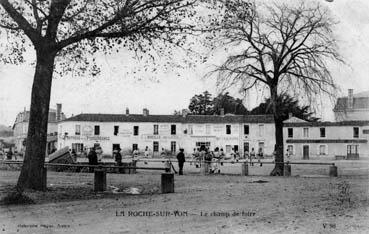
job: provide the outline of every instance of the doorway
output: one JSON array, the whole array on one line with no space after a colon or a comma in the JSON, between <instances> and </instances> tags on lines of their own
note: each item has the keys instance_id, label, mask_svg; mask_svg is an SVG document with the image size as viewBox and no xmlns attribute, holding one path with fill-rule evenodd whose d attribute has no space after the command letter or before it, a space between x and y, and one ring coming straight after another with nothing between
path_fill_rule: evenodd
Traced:
<instances>
[{"instance_id":1,"label":"doorway","mask_svg":"<svg viewBox=\"0 0 369 234\"><path fill-rule=\"evenodd\" d=\"M303 158L304 160L308 160L309 158L309 145L303 145Z\"/></svg>"}]
</instances>

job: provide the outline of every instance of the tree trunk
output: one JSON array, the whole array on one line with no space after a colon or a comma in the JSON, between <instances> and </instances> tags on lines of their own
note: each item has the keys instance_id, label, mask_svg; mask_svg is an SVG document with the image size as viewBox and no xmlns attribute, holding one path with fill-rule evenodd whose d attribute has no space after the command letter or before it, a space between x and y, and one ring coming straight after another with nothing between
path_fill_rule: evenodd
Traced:
<instances>
[{"instance_id":1,"label":"tree trunk","mask_svg":"<svg viewBox=\"0 0 369 234\"><path fill-rule=\"evenodd\" d=\"M56 53L44 48L37 48L36 51L37 60L32 89L30 113L28 131L26 143L26 151L24 160L20 175L18 179L17 187L21 192L25 189L32 189L44 191L46 188L46 184L42 182L47 179L43 177L46 175L43 173L46 149L49 108L51 89L53 69Z\"/></svg>"},{"instance_id":2,"label":"tree trunk","mask_svg":"<svg viewBox=\"0 0 369 234\"><path fill-rule=\"evenodd\" d=\"M284 166L283 161L284 163L283 136L283 122L280 114L277 109L277 96L278 98L277 86L272 86L271 88L270 86L271 97L272 107L274 119L275 127L275 138L276 142L275 149L275 166L273 170L270 174L272 176L283 176Z\"/></svg>"}]
</instances>

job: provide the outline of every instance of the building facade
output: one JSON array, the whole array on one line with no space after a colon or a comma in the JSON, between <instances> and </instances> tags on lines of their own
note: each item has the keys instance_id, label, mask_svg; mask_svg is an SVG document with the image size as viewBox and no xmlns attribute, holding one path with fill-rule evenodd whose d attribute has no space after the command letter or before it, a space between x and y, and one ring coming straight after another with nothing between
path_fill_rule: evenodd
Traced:
<instances>
[{"instance_id":1,"label":"building facade","mask_svg":"<svg viewBox=\"0 0 369 234\"><path fill-rule=\"evenodd\" d=\"M18 113L13 127L15 142L15 150L20 153L25 152L26 142L28 131L29 120L30 112L25 109L23 112ZM60 121L65 119L65 115L62 112L62 105L57 103L57 108L49 110L47 135L47 152L45 153L49 153L56 148L57 136L57 123Z\"/></svg>"},{"instance_id":2,"label":"building facade","mask_svg":"<svg viewBox=\"0 0 369 234\"><path fill-rule=\"evenodd\" d=\"M284 124L284 134L285 148L292 155L292 159L328 158L330 159L343 158L350 159L369 158L369 146L368 142L369 138L369 121L352 121L330 122L307 122L302 120L298 121L288 120Z\"/></svg>"},{"instance_id":3,"label":"building facade","mask_svg":"<svg viewBox=\"0 0 369 234\"><path fill-rule=\"evenodd\" d=\"M192 153L194 148L207 147L213 150L217 147L222 148L229 155L233 149L243 154L244 150L251 151L252 147L257 152L260 148L264 154L272 154L275 142L274 137L274 126L273 117L268 115L252 116L230 115L215 115L211 116L191 115L150 115L148 110L145 108L142 115L125 113L120 115L106 114L80 114L58 123L58 149L66 146L75 149L77 153L84 149L96 146L100 146L105 154L112 154L113 149L119 147L126 154L131 154L133 150L137 149L142 152L147 148L152 155L159 155L163 149L169 153L175 154L180 148L184 148L186 153Z\"/></svg>"},{"instance_id":4,"label":"building facade","mask_svg":"<svg viewBox=\"0 0 369 234\"><path fill-rule=\"evenodd\" d=\"M355 94L353 89L348 89L348 96L339 98L338 97L337 102L333 110L335 117L335 121L339 122L342 121L355 121L359 120L362 121L369 120L369 91Z\"/></svg>"}]
</instances>

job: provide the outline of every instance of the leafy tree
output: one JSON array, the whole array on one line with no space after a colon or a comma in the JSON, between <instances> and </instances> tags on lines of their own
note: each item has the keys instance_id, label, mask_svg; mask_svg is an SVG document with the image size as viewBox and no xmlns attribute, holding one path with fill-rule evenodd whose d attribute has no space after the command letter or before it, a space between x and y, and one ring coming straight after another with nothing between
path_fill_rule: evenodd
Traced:
<instances>
[{"instance_id":1,"label":"leafy tree","mask_svg":"<svg viewBox=\"0 0 369 234\"><path fill-rule=\"evenodd\" d=\"M214 109L214 113L218 114L219 115L221 111L221 109L224 109L224 114L230 113L231 114L241 115L245 115L249 113L243 104L241 99L237 98L235 98L229 95L229 92L227 92L223 94L220 94L216 97L215 97L213 101Z\"/></svg>"},{"instance_id":2,"label":"leafy tree","mask_svg":"<svg viewBox=\"0 0 369 234\"><path fill-rule=\"evenodd\" d=\"M1 59L5 62L20 63L24 61L23 54L28 48L33 48L36 55L35 71L33 79L29 124L25 158L17 184L20 191L26 188L41 190L45 190L43 172L46 147L48 117L52 79L55 72L62 74L66 72L90 72L93 76L100 72L92 56L95 52L108 53L126 48L134 52L139 59L144 55L152 58L151 63L155 62L155 55L169 49L164 45L180 46L184 43L186 36L194 27L188 19L194 16L196 0L183 1L179 0L32 0L0 0L0 27L7 32L10 57Z\"/></svg>"},{"instance_id":3,"label":"leafy tree","mask_svg":"<svg viewBox=\"0 0 369 234\"><path fill-rule=\"evenodd\" d=\"M261 5L240 0L230 0L225 2L223 16L220 20L219 26L215 28L218 32L215 42L221 42L219 46L227 49L230 53L225 62L212 71L218 75L218 84L226 87L237 86L245 90L254 88L270 90L271 109L274 116L276 147L276 163L271 175L283 175L283 112L279 112L277 106L277 99L281 90L287 90L296 97L306 96L313 102L321 95L333 95L335 91L335 85L327 65L328 61L342 61L337 49L337 44L331 28L336 24L330 17L329 12L317 3L304 3L300 1L294 1L290 3L268 3Z\"/></svg>"},{"instance_id":4,"label":"leafy tree","mask_svg":"<svg viewBox=\"0 0 369 234\"><path fill-rule=\"evenodd\" d=\"M188 109L189 109L191 114L198 115L211 115L214 113L212 96L208 91L204 91L202 94L196 95L191 98L190 103Z\"/></svg>"},{"instance_id":5,"label":"leafy tree","mask_svg":"<svg viewBox=\"0 0 369 234\"><path fill-rule=\"evenodd\" d=\"M286 94L282 94L277 97L276 104L276 108L282 121L287 120L289 117L290 112L293 116L308 121L314 122L319 120L319 118L313 117L314 113L309 111L310 106L300 106L297 100L293 98ZM257 107L250 111L250 114L254 115L269 114L273 114L272 107L271 109L272 104L271 100L272 99L268 98L266 100Z\"/></svg>"}]
</instances>

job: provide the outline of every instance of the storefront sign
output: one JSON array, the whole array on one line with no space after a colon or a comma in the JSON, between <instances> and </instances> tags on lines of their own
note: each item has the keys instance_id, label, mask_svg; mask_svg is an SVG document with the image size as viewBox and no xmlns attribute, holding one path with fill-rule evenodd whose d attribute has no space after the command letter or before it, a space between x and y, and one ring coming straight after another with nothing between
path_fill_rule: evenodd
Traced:
<instances>
[{"instance_id":1,"label":"storefront sign","mask_svg":"<svg viewBox=\"0 0 369 234\"><path fill-rule=\"evenodd\" d=\"M84 137L78 136L65 136L64 140L83 140L100 141L109 141L110 139L109 137L97 136L88 136Z\"/></svg>"}]
</instances>

